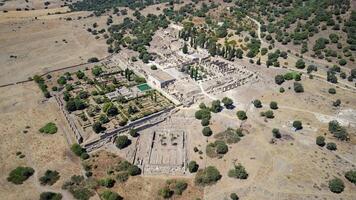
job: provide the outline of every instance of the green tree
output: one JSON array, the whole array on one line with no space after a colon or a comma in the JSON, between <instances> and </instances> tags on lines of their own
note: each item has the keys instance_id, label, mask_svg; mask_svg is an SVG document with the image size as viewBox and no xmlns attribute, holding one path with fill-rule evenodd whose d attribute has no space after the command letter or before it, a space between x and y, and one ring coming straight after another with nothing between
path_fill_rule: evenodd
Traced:
<instances>
[{"instance_id":1,"label":"green tree","mask_svg":"<svg viewBox=\"0 0 356 200\"><path fill-rule=\"evenodd\" d=\"M329 143L327 143L326 146L327 149L332 151L337 150L337 145L335 143L331 142Z\"/></svg>"},{"instance_id":2,"label":"green tree","mask_svg":"<svg viewBox=\"0 0 356 200\"><path fill-rule=\"evenodd\" d=\"M316 139L316 143L317 145L322 147L325 146L325 138L322 136L318 136Z\"/></svg>"},{"instance_id":3,"label":"green tree","mask_svg":"<svg viewBox=\"0 0 356 200\"><path fill-rule=\"evenodd\" d=\"M239 110L241 111L237 111L237 113L236 113L239 120L246 120L247 119L247 115L246 115L245 111Z\"/></svg>"},{"instance_id":4,"label":"green tree","mask_svg":"<svg viewBox=\"0 0 356 200\"><path fill-rule=\"evenodd\" d=\"M223 103L225 107L229 109L230 108L232 108L233 104L233 100L227 97L225 97L222 99L222 103Z\"/></svg>"},{"instance_id":5,"label":"green tree","mask_svg":"<svg viewBox=\"0 0 356 200\"><path fill-rule=\"evenodd\" d=\"M262 106L262 104L260 100L257 99L253 101L254 106L257 108L261 108Z\"/></svg>"},{"instance_id":6,"label":"green tree","mask_svg":"<svg viewBox=\"0 0 356 200\"><path fill-rule=\"evenodd\" d=\"M234 166L234 169L229 170L228 175L229 177L241 179L246 179L248 178L248 174L244 167L240 164Z\"/></svg>"},{"instance_id":7,"label":"green tree","mask_svg":"<svg viewBox=\"0 0 356 200\"><path fill-rule=\"evenodd\" d=\"M197 161L190 161L188 165L188 169L190 173L193 173L197 172L198 168L199 170L199 165L195 162Z\"/></svg>"},{"instance_id":8,"label":"green tree","mask_svg":"<svg viewBox=\"0 0 356 200\"><path fill-rule=\"evenodd\" d=\"M198 185L204 186L209 185L215 183L219 180L220 180L222 176L221 176L220 172L216 169L217 168L213 166L209 166L204 169L199 169L195 177L195 183Z\"/></svg>"},{"instance_id":9,"label":"green tree","mask_svg":"<svg viewBox=\"0 0 356 200\"><path fill-rule=\"evenodd\" d=\"M356 170L351 170L345 173L345 178L351 182L352 183L356 185Z\"/></svg>"},{"instance_id":10,"label":"green tree","mask_svg":"<svg viewBox=\"0 0 356 200\"><path fill-rule=\"evenodd\" d=\"M40 195L40 200L61 200L62 198L62 194L58 193L50 192L42 192Z\"/></svg>"},{"instance_id":11,"label":"green tree","mask_svg":"<svg viewBox=\"0 0 356 200\"><path fill-rule=\"evenodd\" d=\"M279 130L280 129L274 128L272 130L273 137L278 139L281 138L281 134Z\"/></svg>"},{"instance_id":12,"label":"green tree","mask_svg":"<svg viewBox=\"0 0 356 200\"><path fill-rule=\"evenodd\" d=\"M122 198L118 193L110 191L111 190L106 190L100 194L100 197L104 200L123 200L123 196Z\"/></svg>"},{"instance_id":13,"label":"green tree","mask_svg":"<svg viewBox=\"0 0 356 200\"><path fill-rule=\"evenodd\" d=\"M277 102L273 101L270 103L270 108L274 110L278 109L278 105Z\"/></svg>"},{"instance_id":14,"label":"green tree","mask_svg":"<svg viewBox=\"0 0 356 200\"><path fill-rule=\"evenodd\" d=\"M116 146L120 149L122 149L130 145L131 144L131 140L129 140L127 136L123 135L121 135L117 137L116 140Z\"/></svg>"},{"instance_id":15,"label":"green tree","mask_svg":"<svg viewBox=\"0 0 356 200\"><path fill-rule=\"evenodd\" d=\"M25 181L31 176L35 173L34 169L30 167L25 167L19 166L10 172L8 178L7 176L7 181L11 182L17 185L21 184Z\"/></svg>"},{"instance_id":16,"label":"green tree","mask_svg":"<svg viewBox=\"0 0 356 200\"><path fill-rule=\"evenodd\" d=\"M342 180L338 178L335 178L329 181L329 188L331 192L335 193L339 193L343 192L344 188L345 187L343 182Z\"/></svg>"},{"instance_id":17,"label":"green tree","mask_svg":"<svg viewBox=\"0 0 356 200\"><path fill-rule=\"evenodd\" d=\"M284 76L282 75L276 75L275 78L275 83L279 85L281 85L285 80L284 81Z\"/></svg>"},{"instance_id":18,"label":"green tree","mask_svg":"<svg viewBox=\"0 0 356 200\"><path fill-rule=\"evenodd\" d=\"M297 120L293 122L293 127L297 130L301 130L303 128L302 123L303 122Z\"/></svg>"},{"instance_id":19,"label":"green tree","mask_svg":"<svg viewBox=\"0 0 356 200\"><path fill-rule=\"evenodd\" d=\"M304 69L305 67L305 63L303 59L300 59L296 62L295 67L299 69Z\"/></svg>"},{"instance_id":20,"label":"green tree","mask_svg":"<svg viewBox=\"0 0 356 200\"><path fill-rule=\"evenodd\" d=\"M213 133L209 126L207 126L203 128L202 132L204 136L208 137L212 135Z\"/></svg>"}]
</instances>

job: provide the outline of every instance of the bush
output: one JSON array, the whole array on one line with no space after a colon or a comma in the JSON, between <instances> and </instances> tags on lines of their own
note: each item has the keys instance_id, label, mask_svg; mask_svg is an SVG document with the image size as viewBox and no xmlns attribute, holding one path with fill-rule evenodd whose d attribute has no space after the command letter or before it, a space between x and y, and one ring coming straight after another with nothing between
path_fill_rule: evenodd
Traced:
<instances>
[{"instance_id":1,"label":"bush","mask_svg":"<svg viewBox=\"0 0 356 200\"><path fill-rule=\"evenodd\" d=\"M173 196L174 192L172 190L171 191L169 187L163 187L165 188L161 188L158 192L159 196L161 196L165 199L167 199Z\"/></svg>"},{"instance_id":2,"label":"bush","mask_svg":"<svg viewBox=\"0 0 356 200\"><path fill-rule=\"evenodd\" d=\"M329 143L327 143L326 146L327 149L333 151L333 150L337 150L337 145L335 143L331 142Z\"/></svg>"},{"instance_id":3,"label":"bush","mask_svg":"<svg viewBox=\"0 0 356 200\"><path fill-rule=\"evenodd\" d=\"M83 160L85 160L89 158L90 157L88 153L85 152L81 154L80 158Z\"/></svg>"},{"instance_id":4,"label":"bush","mask_svg":"<svg viewBox=\"0 0 356 200\"><path fill-rule=\"evenodd\" d=\"M211 136L213 134L211 129L209 128L211 127L204 127L202 131L203 135L207 137Z\"/></svg>"},{"instance_id":5,"label":"bush","mask_svg":"<svg viewBox=\"0 0 356 200\"><path fill-rule=\"evenodd\" d=\"M230 196L231 200L239 200L239 198L237 194L235 193L231 193Z\"/></svg>"},{"instance_id":6,"label":"bush","mask_svg":"<svg viewBox=\"0 0 356 200\"><path fill-rule=\"evenodd\" d=\"M316 139L316 143L317 145L322 147L325 146L325 138L322 136L318 136Z\"/></svg>"},{"instance_id":7,"label":"bush","mask_svg":"<svg viewBox=\"0 0 356 200\"><path fill-rule=\"evenodd\" d=\"M25 181L31 176L35 173L34 169L30 167L24 167L20 166L11 171L8 177L7 176L7 181L11 182L17 185L21 184Z\"/></svg>"},{"instance_id":8,"label":"bush","mask_svg":"<svg viewBox=\"0 0 356 200\"><path fill-rule=\"evenodd\" d=\"M105 178L107 179L103 179L99 180L99 184L102 186L103 186L107 188L112 188L115 184L115 180L110 178Z\"/></svg>"},{"instance_id":9,"label":"bush","mask_svg":"<svg viewBox=\"0 0 356 200\"><path fill-rule=\"evenodd\" d=\"M107 190L103 192L100 195L100 197L104 200L123 200L123 196L122 198L118 193L110 191L111 190Z\"/></svg>"},{"instance_id":10,"label":"bush","mask_svg":"<svg viewBox=\"0 0 356 200\"><path fill-rule=\"evenodd\" d=\"M229 170L228 175L229 177L241 179L246 179L248 178L248 174L245 169L241 164L239 164L234 166L234 169Z\"/></svg>"},{"instance_id":11,"label":"bush","mask_svg":"<svg viewBox=\"0 0 356 200\"><path fill-rule=\"evenodd\" d=\"M130 129L129 134L133 137L138 137L139 135L137 130L135 129Z\"/></svg>"},{"instance_id":12,"label":"bush","mask_svg":"<svg viewBox=\"0 0 356 200\"><path fill-rule=\"evenodd\" d=\"M272 101L270 104L270 108L274 110L278 109L278 105L277 102Z\"/></svg>"},{"instance_id":13,"label":"bush","mask_svg":"<svg viewBox=\"0 0 356 200\"><path fill-rule=\"evenodd\" d=\"M204 118L203 120L202 118L201 125L203 126L207 126L211 123L210 122L208 119Z\"/></svg>"},{"instance_id":14,"label":"bush","mask_svg":"<svg viewBox=\"0 0 356 200\"><path fill-rule=\"evenodd\" d=\"M72 152L76 155L79 156L80 156L84 153L86 153L86 150L83 148L78 144L73 144L71 147Z\"/></svg>"},{"instance_id":15,"label":"bush","mask_svg":"<svg viewBox=\"0 0 356 200\"><path fill-rule=\"evenodd\" d=\"M55 123L51 122L48 123L43 127L38 130L42 133L51 134L52 134L56 133L58 129Z\"/></svg>"},{"instance_id":16,"label":"bush","mask_svg":"<svg viewBox=\"0 0 356 200\"><path fill-rule=\"evenodd\" d=\"M296 93L300 93L304 92L304 89L301 83L295 82L294 83L294 90Z\"/></svg>"},{"instance_id":17,"label":"bush","mask_svg":"<svg viewBox=\"0 0 356 200\"><path fill-rule=\"evenodd\" d=\"M221 177L222 177L220 173L216 168L217 167L211 166L206 167L208 168L198 170L198 171L195 177L195 183L198 185L204 186L216 183L217 181L221 179Z\"/></svg>"},{"instance_id":18,"label":"bush","mask_svg":"<svg viewBox=\"0 0 356 200\"><path fill-rule=\"evenodd\" d=\"M301 130L303 128L302 123L301 121L294 121L293 123L293 127L297 130Z\"/></svg>"},{"instance_id":19,"label":"bush","mask_svg":"<svg viewBox=\"0 0 356 200\"><path fill-rule=\"evenodd\" d=\"M279 130L280 129L274 128L272 130L273 137L278 139L281 138L281 134Z\"/></svg>"},{"instance_id":20,"label":"bush","mask_svg":"<svg viewBox=\"0 0 356 200\"><path fill-rule=\"evenodd\" d=\"M253 101L254 106L257 108L261 108L262 106L262 104L260 100L257 99Z\"/></svg>"},{"instance_id":21,"label":"bush","mask_svg":"<svg viewBox=\"0 0 356 200\"><path fill-rule=\"evenodd\" d=\"M116 146L120 149L122 149L130 145L131 144L131 140L129 140L127 136L123 135L121 135L117 137L116 140Z\"/></svg>"},{"instance_id":22,"label":"bush","mask_svg":"<svg viewBox=\"0 0 356 200\"><path fill-rule=\"evenodd\" d=\"M345 173L345 178L351 182L352 183L356 185L356 170L351 170Z\"/></svg>"},{"instance_id":23,"label":"bush","mask_svg":"<svg viewBox=\"0 0 356 200\"><path fill-rule=\"evenodd\" d=\"M42 192L40 195L40 200L61 200L62 198L62 194L58 193L50 192Z\"/></svg>"},{"instance_id":24,"label":"bush","mask_svg":"<svg viewBox=\"0 0 356 200\"><path fill-rule=\"evenodd\" d=\"M127 171L128 171L129 175L134 176L141 174L141 170L138 166L134 165L130 165Z\"/></svg>"},{"instance_id":25,"label":"bush","mask_svg":"<svg viewBox=\"0 0 356 200\"><path fill-rule=\"evenodd\" d=\"M105 128L103 127L101 122L97 121L98 122L94 122L92 126L92 128L95 133L99 133L105 130Z\"/></svg>"},{"instance_id":26,"label":"bush","mask_svg":"<svg viewBox=\"0 0 356 200\"><path fill-rule=\"evenodd\" d=\"M334 88L329 88L328 92L331 94L336 94L336 89Z\"/></svg>"},{"instance_id":27,"label":"bush","mask_svg":"<svg viewBox=\"0 0 356 200\"><path fill-rule=\"evenodd\" d=\"M246 115L245 111L239 110L241 111L237 111L237 113L236 113L239 120L246 120L247 119L247 115Z\"/></svg>"},{"instance_id":28,"label":"bush","mask_svg":"<svg viewBox=\"0 0 356 200\"><path fill-rule=\"evenodd\" d=\"M285 91L285 90L282 86L279 90L280 93L284 93Z\"/></svg>"},{"instance_id":29,"label":"bush","mask_svg":"<svg viewBox=\"0 0 356 200\"><path fill-rule=\"evenodd\" d=\"M42 186L43 185L53 185L58 179L59 181L60 175L59 177L59 172L50 170L47 170L44 175L45 176L42 176L39 180Z\"/></svg>"},{"instance_id":30,"label":"bush","mask_svg":"<svg viewBox=\"0 0 356 200\"><path fill-rule=\"evenodd\" d=\"M87 62L90 63L99 62L99 59L95 57L90 57L92 58L89 58Z\"/></svg>"},{"instance_id":31,"label":"bush","mask_svg":"<svg viewBox=\"0 0 356 200\"><path fill-rule=\"evenodd\" d=\"M276 75L275 78L275 83L279 85L281 85L285 80L284 81L284 76L282 75Z\"/></svg>"},{"instance_id":32,"label":"bush","mask_svg":"<svg viewBox=\"0 0 356 200\"><path fill-rule=\"evenodd\" d=\"M271 119L274 118L274 114L272 110L267 110L269 111L264 112L264 116L267 118Z\"/></svg>"},{"instance_id":33,"label":"bush","mask_svg":"<svg viewBox=\"0 0 356 200\"><path fill-rule=\"evenodd\" d=\"M221 141L217 140L216 142L215 140L216 152L216 153L221 154L226 154L228 151L228 147L224 141Z\"/></svg>"},{"instance_id":34,"label":"bush","mask_svg":"<svg viewBox=\"0 0 356 200\"><path fill-rule=\"evenodd\" d=\"M203 119L209 119L211 118L211 114L209 109L202 109L198 111L195 113L195 118L200 120Z\"/></svg>"},{"instance_id":35,"label":"bush","mask_svg":"<svg viewBox=\"0 0 356 200\"><path fill-rule=\"evenodd\" d=\"M303 59L300 59L296 62L295 67L299 69L304 69L305 67L305 63Z\"/></svg>"},{"instance_id":36,"label":"bush","mask_svg":"<svg viewBox=\"0 0 356 200\"><path fill-rule=\"evenodd\" d=\"M116 180L121 183L125 182L129 179L129 175L128 172L124 171L125 172L119 172L116 177Z\"/></svg>"},{"instance_id":37,"label":"bush","mask_svg":"<svg viewBox=\"0 0 356 200\"><path fill-rule=\"evenodd\" d=\"M224 97L222 100L222 102L227 109L234 107L233 106L233 100L227 97Z\"/></svg>"},{"instance_id":38,"label":"bush","mask_svg":"<svg viewBox=\"0 0 356 200\"><path fill-rule=\"evenodd\" d=\"M188 165L188 169L190 173L193 173L197 172L198 168L199 170L199 165L195 162L197 161L190 161Z\"/></svg>"},{"instance_id":39,"label":"bush","mask_svg":"<svg viewBox=\"0 0 356 200\"><path fill-rule=\"evenodd\" d=\"M337 107L341 105L341 101L342 100L338 99L331 104L335 107Z\"/></svg>"},{"instance_id":40,"label":"bush","mask_svg":"<svg viewBox=\"0 0 356 200\"><path fill-rule=\"evenodd\" d=\"M343 192L344 188L345 187L343 182L342 180L338 178L335 178L329 181L329 188L331 192L335 193L339 193Z\"/></svg>"},{"instance_id":41,"label":"bush","mask_svg":"<svg viewBox=\"0 0 356 200\"><path fill-rule=\"evenodd\" d=\"M328 128L329 130L334 136L335 137L340 140L348 140L348 134L345 128L340 125L338 121L334 120L329 122L329 128Z\"/></svg>"}]
</instances>

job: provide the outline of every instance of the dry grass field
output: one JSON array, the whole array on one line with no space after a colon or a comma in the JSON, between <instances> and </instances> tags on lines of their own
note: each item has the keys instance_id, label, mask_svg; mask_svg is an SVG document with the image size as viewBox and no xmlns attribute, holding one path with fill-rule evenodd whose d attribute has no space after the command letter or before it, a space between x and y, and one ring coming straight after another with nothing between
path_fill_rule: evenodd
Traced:
<instances>
[{"instance_id":1,"label":"dry grass field","mask_svg":"<svg viewBox=\"0 0 356 200\"><path fill-rule=\"evenodd\" d=\"M80 160L70 151L67 139L66 140L65 132L69 133L63 117L59 111L56 104L53 100L43 102L43 97L38 88L34 83L30 83L14 86L10 90L7 88L0 88L1 94L0 112L1 110L0 127L1 136L0 147L2 153L0 157L0 168L1 174L0 183L1 187L0 192L3 199L38 199L40 192L50 190L57 191L61 191L61 187L64 181L74 174L81 174L81 169ZM34 168L35 174L21 185L16 186L6 180L9 172L18 166L28 166ZM56 170L60 173L60 179L51 187L44 187L39 184L38 178L42 176L47 169ZM49 122L53 122L57 124L58 128L58 133L51 135L44 135L37 130ZM15 152L21 152L25 157L20 159ZM65 197L69 196L64 192Z\"/></svg>"}]
</instances>

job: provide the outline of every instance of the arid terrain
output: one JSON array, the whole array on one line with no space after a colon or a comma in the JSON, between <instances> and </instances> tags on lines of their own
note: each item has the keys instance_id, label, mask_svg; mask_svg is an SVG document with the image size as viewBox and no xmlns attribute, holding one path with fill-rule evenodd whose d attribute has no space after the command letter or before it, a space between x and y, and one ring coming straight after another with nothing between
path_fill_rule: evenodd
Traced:
<instances>
[{"instance_id":1,"label":"arid terrain","mask_svg":"<svg viewBox=\"0 0 356 200\"><path fill-rule=\"evenodd\" d=\"M287 3L274 0L269 2L240 0L230 1L140 1L78 0L72 1L0 0L0 146L0 199L17 200L69 200L73 199L134 200L138 199L213 200L220 199L263 200L356 199L356 40L356 3L351 0L336 2L325 0Z\"/></svg>"}]
</instances>

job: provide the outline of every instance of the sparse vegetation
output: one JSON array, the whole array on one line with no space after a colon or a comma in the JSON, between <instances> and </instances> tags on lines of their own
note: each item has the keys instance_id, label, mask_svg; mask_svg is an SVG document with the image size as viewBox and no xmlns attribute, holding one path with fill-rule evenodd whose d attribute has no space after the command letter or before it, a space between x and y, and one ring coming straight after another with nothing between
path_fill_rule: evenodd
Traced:
<instances>
[{"instance_id":1,"label":"sparse vegetation","mask_svg":"<svg viewBox=\"0 0 356 200\"><path fill-rule=\"evenodd\" d=\"M31 176L35 173L34 169L30 167L24 167L20 166L11 171L8 177L7 176L7 181L11 182L17 185L21 184L25 181Z\"/></svg>"}]
</instances>

